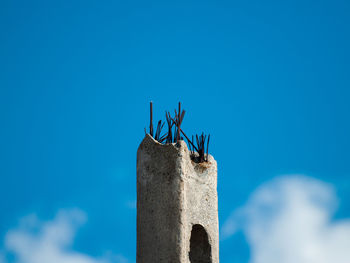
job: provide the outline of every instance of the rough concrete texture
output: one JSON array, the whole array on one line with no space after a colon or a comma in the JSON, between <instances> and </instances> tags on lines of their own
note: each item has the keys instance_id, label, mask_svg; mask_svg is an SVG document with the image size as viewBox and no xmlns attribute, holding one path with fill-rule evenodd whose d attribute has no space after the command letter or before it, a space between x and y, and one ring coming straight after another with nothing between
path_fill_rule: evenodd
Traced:
<instances>
[{"instance_id":1,"label":"rough concrete texture","mask_svg":"<svg viewBox=\"0 0 350 263\"><path fill-rule=\"evenodd\" d=\"M169 144L163 145L154 140L151 136L147 134L139 147L137 154L137 263L219 263L218 211L217 190L217 164L213 157L209 156L207 163L195 163L191 160L189 151L185 142L180 140L178 144Z\"/></svg>"}]
</instances>

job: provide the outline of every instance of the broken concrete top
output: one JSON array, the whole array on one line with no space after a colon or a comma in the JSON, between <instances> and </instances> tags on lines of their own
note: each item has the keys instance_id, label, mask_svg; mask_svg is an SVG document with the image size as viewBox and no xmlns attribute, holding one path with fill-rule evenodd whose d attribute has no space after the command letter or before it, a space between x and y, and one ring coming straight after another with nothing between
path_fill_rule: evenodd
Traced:
<instances>
[{"instance_id":1,"label":"broken concrete top","mask_svg":"<svg viewBox=\"0 0 350 263\"><path fill-rule=\"evenodd\" d=\"M198 153L191 154L189 150L185 141L181 140L176 143L162 144L157 141L150 135L146 134L144 138L139 147L138 152L141 150L146 154L146 153L150 156L155 156L159 154L165 154L167 157L175 160L179 158L183 158L187 162L192 163L193 167L199 175L205 175L207 170L214 168L214 166L216 170L216 162L212 155L208 154L208 162L197 163L194 160Z\"/></svg>"}]
</instances>

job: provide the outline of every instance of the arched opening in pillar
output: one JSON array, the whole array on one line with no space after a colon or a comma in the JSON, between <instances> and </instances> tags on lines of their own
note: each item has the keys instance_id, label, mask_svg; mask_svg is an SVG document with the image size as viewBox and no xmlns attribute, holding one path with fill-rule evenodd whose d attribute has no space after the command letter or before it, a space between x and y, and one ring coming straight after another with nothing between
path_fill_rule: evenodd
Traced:
<instances>
[{"instance_id":1,"label":"arched opening in pillar","mask_svg":"<svg viewBox=\"0 0 350 263\"><path fill-rule=\"evenodd\" d=\"M191 263L212 263L211 247L209 243L208 236L207 232L206 231L202 225L196 224L197 225L193 225L191 233L189 258Z\"/></svg>"}]
</instances>

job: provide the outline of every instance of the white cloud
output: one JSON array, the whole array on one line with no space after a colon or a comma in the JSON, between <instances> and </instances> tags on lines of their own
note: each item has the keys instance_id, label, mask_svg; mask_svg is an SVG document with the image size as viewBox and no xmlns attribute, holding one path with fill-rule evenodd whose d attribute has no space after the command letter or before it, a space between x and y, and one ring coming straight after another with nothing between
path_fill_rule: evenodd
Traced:
<instances>
[{"instance_id":1,"label":"white cloud","mask_svg":"<svg viewBox=\"0 0 350 263\"><path fill-rule=\"evenodd\" d=\"M318 180L302 176L284 176L276 179L258 188L252 195L245 206L235 211L223 225L221 236L225 239L235 234L237 230L242 229L250 246L251 256L250 263L350 263L350 219L332 222L331 218L337 206L335 193L333 187Z\"/></svg>"},{"instance_id":2,"label":"white cloud","mask_svg":"<svg viewBox=\"0 0 350 263\"><path fill-rule=\"evenodd\" d=\"M42 222L34 215L27 216L20 221L18 228L9 231L5 238L5 251L13 253L16 259L15 263L111 263L117 262L123 263L127 260L119 256L110 255L109 257L99 258L95 258L85 254L72 250L71 247L77 230L86 220L86 215L81 211L77 209L71 210L62 210L58 212L56 216L52 221ZM0 263L5 263L5 260L0 259Z\"/></svg>"}]
</instances>

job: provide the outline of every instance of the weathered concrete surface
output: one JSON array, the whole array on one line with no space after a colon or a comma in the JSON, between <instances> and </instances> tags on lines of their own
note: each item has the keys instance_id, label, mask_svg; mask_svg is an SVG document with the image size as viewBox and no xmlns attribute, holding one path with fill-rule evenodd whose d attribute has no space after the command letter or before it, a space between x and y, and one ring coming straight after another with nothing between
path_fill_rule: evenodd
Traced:
<instances>
[{"instance_id":1,"label":"weathered concrete surface","mask_svg":"<svg viewBox=\"0 0 350 263\"><path fill-rule=\"evenodd\" d=\"M209 162L198 164L192 161L186 144L183 140L176 144L163 145L154 140L151 136L146 135L139 147L137 154L137 263L219 263L218 213L217 192L217 165L213 157L209 155Z\"/></svg>"}]
</instances>

